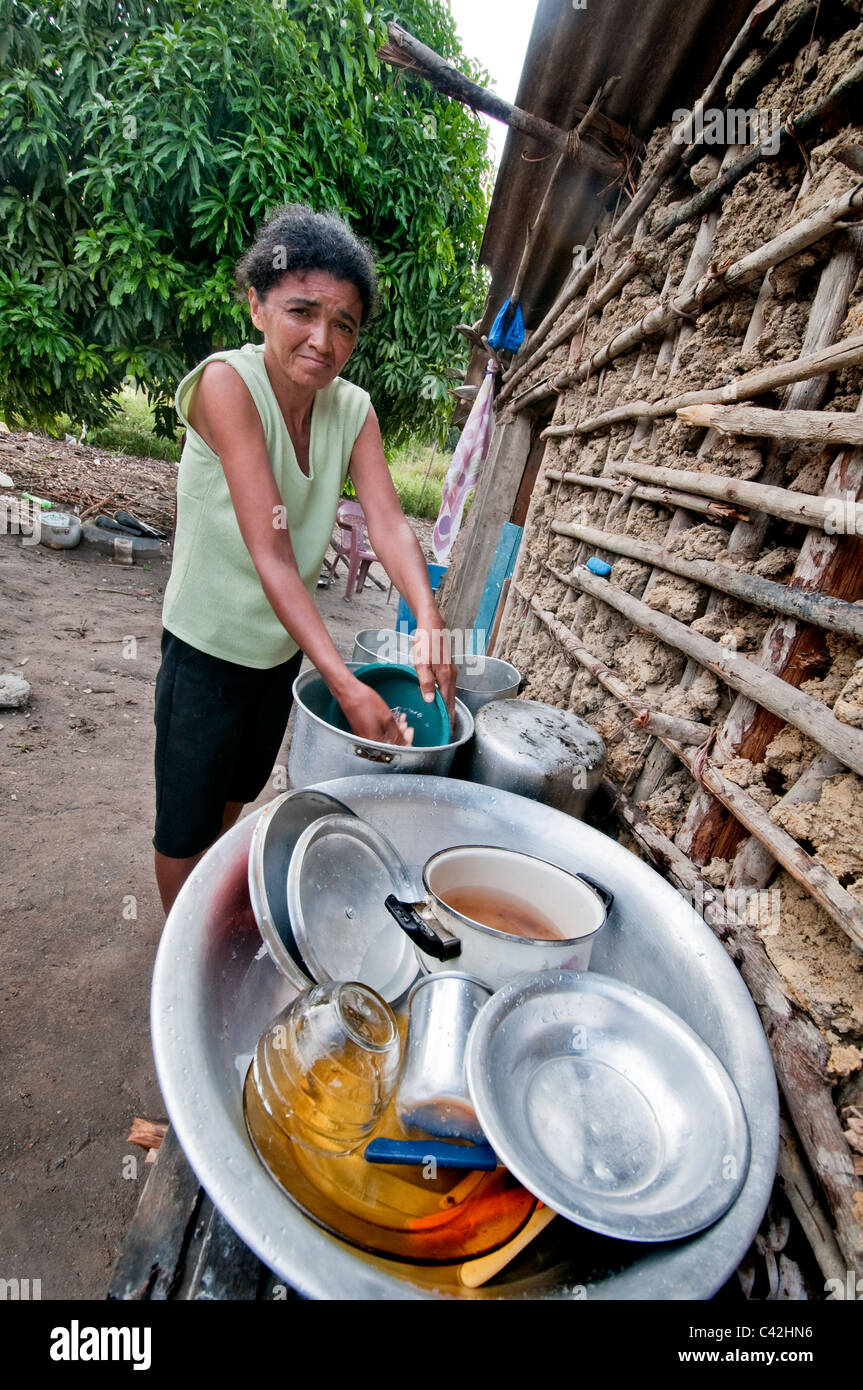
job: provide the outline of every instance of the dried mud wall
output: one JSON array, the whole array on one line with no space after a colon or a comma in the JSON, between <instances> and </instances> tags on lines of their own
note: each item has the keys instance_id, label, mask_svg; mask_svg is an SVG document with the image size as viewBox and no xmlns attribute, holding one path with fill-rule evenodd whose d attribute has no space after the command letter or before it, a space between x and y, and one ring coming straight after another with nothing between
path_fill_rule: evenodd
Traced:
<instances>
[{"instance_id":1,"label":"dried mud wall","mask_svg":"<svg viewBox=\"0 0 863 1390\"><path fill-rule=\"evenodd\" d=\"M609 584L727 647L760 661L775 614L662 570L553 532L553 523L573 523L662 545L681 557L710 559L785 585L794 577L807 533L804 526L771 519L756 539L740 519L700 514L549 476L566 472L621 481L611 468L627 461L777 483L793 491L820 494L838 450L731 437L687 425L673 415L650 421L632 419L586 434L549 438L530 507L513 596L496 650L526 676L525 695L573 711L594 726L608 741L608 777L631 796L666 836L688 846L686 820L699 789L686 767L633 722L633 714L572 658L528 606L533 597L651 708L722 729L738 695L715 674L687 658L671 643L645 633L605 603L559 581L547 567L569 574L593 554L611 564ZM656 195L637 240L641 269L622 291L527 376L512 402L553 373L577 366L685 283L695 246L719 272L862 179L838 156L863 137L847 102L804 138L758 164L706 217L695 217L661 241L653 235L664 220L746 150L711 146ZM841 229L695 316L685 318L558 395L552 425L572 425L634 399L651 401L729 382L745 372L801 356L821 277L835 256L852 248L863 268L863 242L852 229ZM819 1027L831 1050L829 1064L838 1102L860 1103L863 1050L863 953L790 874L775 866L766 882L775 911L755 913L758 930L789 991ZM774 719L775 728L754 757L712 753L717 765L863 905L863 782L844 765L816 788L815 799L783 802L822 750L804 732ZM804 7L786 3L724 93L729 107L747 80L746 106L797 114L825 95L863 56L863 25L850 7L819 16L812 39L786 57L753 93L751 79ZM844 636L810 628L805 664L782 673L854 729L863 729L863 646ZM719 890L734 882L733 866L748 837L731 829L689 853ZM860 410L863 372L856 366L824 378L821 408ZM557 327L573 318L634 249L631 237L607 253L596 279L564 313ZM863 324L863 274L851 280L835 340L859 333ZM854 536L842 540L848 568L862 578L845 597L863 602L863 571ZM650 139L640 179L649 173L671 131L667 126ZM789 404L785 388L755 402L778 409Z\"/></svg>"}]
</instances>

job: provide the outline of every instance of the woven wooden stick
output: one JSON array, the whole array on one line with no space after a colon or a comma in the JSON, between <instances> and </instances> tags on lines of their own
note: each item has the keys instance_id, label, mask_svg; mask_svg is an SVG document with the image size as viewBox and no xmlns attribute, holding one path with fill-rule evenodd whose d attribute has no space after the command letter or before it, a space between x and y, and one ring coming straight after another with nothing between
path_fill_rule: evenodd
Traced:
<instances>
[{"instance_id":1,"label":"woven wooden stick","mask_svg":"<svg viewBox=\"0 0 863 1390\"><path fill-rule=\"evenodd\" d=\"M660 240L666 238L679 226L706 212L717 200L732 189L766 157L776 158L783 146L803 132L814 128L829 114L852 95L863 80L863 58L830 89L823 98L796 117L782 125L776 133L778 139L758 145L688 201L678 208L656 229L655 236Z\"/></svg>"},{"instance_id":2,"label":"woven wooden stick","mask_svg":"<svg viewBox=\"0 0 863 1390\"><path fill-rule=\"evenodd\" d=\"M673 508L681 507L704 514L713 520L734 520L749 515L739 508L674 489L645 486L635 486L630 494L639 499L658 503ZM625 485L610 478L606 475L586 475L547 467L543 476L552 480L566 482L593 489L607 490L622 495L628 490Z\"/></svg>"},{"instance_id":3,"label":"woven wooden stick","mask_svg":"<svg viewBox=\"0 0 863 1390\"><path fill-rule=\"evenodd\" d=\"M818 863L789 835L772 821L768 813L740 787L729 781L715 765L705 761L698 774L704 786L760 840L769 847L776 860L795 878L853 942L863 949L863 909L828 870ZM591 654L569 630L533 596L529 601L531 610L569 656L585 667L616 699L638 714L644 710L645 702L602 662ZM657 736L692 774L696 775L696 754L657 729Z\"/></svg>"},{"instance_id":4,"label":"woven wooden stick","mask_svg":"<svg viewBox=\"0 0 863 1390\"><path fill-rule=\"evenodd\" d=\"M776 868L776 861L769 849L754 836L741 845L734 860L728 880L729 886L762 888L767 886ZM819 799L826 781L844 771L840 762L832 754L820 751L806 769L773 809L790 806L804 802L815 802Z\"/></svg>"},{"instance_id":5,"label":"woven wooden stick","mask_svg":"<svg viewBox=\"0 0 863 1390\"><path fill-rule=\"evenodd\" d=\"M761 511L790 522L819 528L831 534L847 533L863 535L863 505L850 501L847 506L839 499L801 492L721 475L660 467L630 461L625 465L613 465L613 471L652 484L678 487L706 496L738 502L749 508Z\"/></svg>"},{"instance_id":6,"label":"woven wooden stick","mask_svg":"<svg viewBox=\"0 0 863 1390\"><path fill-rule=\"evenodd\" d=\"M843 1287L846 1279L845 1262L834 1234L805 1166L796 1135L785 1119L780 1118L780 1135L778 1165L778 1176L784 1192L813 1252L825 1280L837 1279Z\"/></svg>"},{"instance_id":7,"label":"woven wooden stick","mask_svg":"<svg viewBox=\"0 0 863 1390\"><path fill-rule=\"evenodd\" d=\"M850 366L858 365L863 359L863 334L858 334L809 354L754 370L721 386L694 391L652 402L635 400L571 426L551 426L541 434L543 438L589 433L635 418L659 418L671 415L685 407L702 404L719 404L746 400L752 397Z\"/></svg>"},{"instance_id":8,"label":"woven wooden stick","mask_svg":"<svg viewBox=\"0 0 863 1390\"><path fill-rule=\"evenodd\" d=\"M624 287L641 272L644 262L643 254L635 244L629 256L594 294L589 297L568 322L560 326L545 339L535 352L515 366L498 395L498 404L504 404L520 381L534 370L540 361L555 349L571 339L589 318L617 296Z\"/></svg>"},{"instance_id":9,"label":"woven wooden stick","mask_svg":"<svg viewBox=\"0 0 863 1390\"><path fill-rule=\"evenodd\" d=\"M819 529L810 529L800 550L791 581L795 587L829 593L854 602L863 595L863 549L856 539L837 534L829 538ZM839 241L820 276L801 353L804 357L836 341L847 316L850 296L858 277L863 240L858 228ZM707 794L699 790L687 810L676 838L681 848L698 862L707 862L712 856L731 858L738 847L739 828ZM776 618L767 631L756 659L762 665L794 686L805 680L822 647L819 634L812 628L784 618ZM737 755L760 763L766 747L778 731L777 722L754 701L737 695L717 738L717 759L724 763ZM863 482L863 452L843 449L835 456L822 492L844 516L846 502L855 499ZM751 523L735 525L727 548L731 559L752 557L760 551L771 516L766 512L755 512ZM817 376L792 384L782 397L782 409L818 409L827 390L827 377ZM776 444L770 446L759 481L773 486L785 479L785 459Z\"/></svg>"},{"instance_id":10,"label":"woven wooden stick","mask_svg":"<svg viewBox=\"0 0 863 1390\"><path fill-rule=\"evenodd\" d=\"M732 687L794 726L839 758L846 765L863 776L863 732L842 722L820 701L787 683L750 660L691 630L686 624L656 611L583 568L566 576L549 564L547 569L562 583L586 593L614 608L639 628L696 660Z\"/></svg>"},{"instance_id":11,"label":"woven wooden stick","mask_svg":"<svg viewBox=\"0 0 863 1390\"><path fill-rule=\"evenodd\" d=\"M618 357L629 352L646 338L661 335L679 316L698 316L730 289L742 287L763 276L769 269L821 240L835 229L837 222L859 217L863 211L863 187L859 186L838 196L733 264L720 274L711 269L688 293L658 304L638 321L622 331L576 368L563 371L514 398L512 405L517 411L532 406L561 390L587 378ZM651 414L649 402L635 402L619 418L632 418L634 414ZM703 397L694 392L695 399L678 399L672 409L699 402ZM732 394L717 397L718 403L744 398Z\"/></svg>"},{"instance_id":12,"label":"woven wooden stick","mask_svg":"<svg viewBox=\"0 0 863 1390\"><path fill-rule=\"evenodd\" d=\"M687 146L685 133L691 121L698 121L728 78L733 66L756 34L768 21L780 0L758 0L721 61L709 84L695 105L692 113L674 127L665 143L654 171L643 181L629 205L603 236L590 259L582 269L568 280L541 322L524 345L522 352L529 351L532 357L566 308L597 275L604 255L610 246L622 240L637 223L652 202L663 183L680 162ZM512 380L504 383L498 399L502 405L511 394L518 363L517 358Z\"/></svg>"},{"instance_id":13,"label":"woven wooden stick","mask_svg":"<svg viewBox=\"0 0 863 1390\"><path fill-rule=\"evenodd\" d=\"M552 523L550 528L553 533L582 541L591 547L602 549L643 562L778 613L782 613L859 640L863 641L863 607L823 594L776 583L717 562L703 559L684 560L674 552L630 536L602 531L570 523Z\"/></svg>"},{"instance_id":14,"label":"woven wooden stick","mask_svg":"<svg viewBox=\"0 0 863 1390\"><path fill-rule=\"evenodd\" d=\"M726 435L771 438L786 442L807 442L826 446L846 444L863 447L863 419L857 413L796 410L776 410L747 406L725 406L707 404L680 408L676 414L686 424L698 427L713 428Z\"/></svg>"}]
</instances>

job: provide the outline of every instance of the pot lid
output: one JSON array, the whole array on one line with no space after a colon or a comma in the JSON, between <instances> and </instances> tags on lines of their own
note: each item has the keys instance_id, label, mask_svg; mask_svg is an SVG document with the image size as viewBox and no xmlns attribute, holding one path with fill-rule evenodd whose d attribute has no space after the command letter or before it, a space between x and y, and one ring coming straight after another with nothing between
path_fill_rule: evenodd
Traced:
<instances>
[{"instance_id":1,"label":"pot lid","mask_svg":"<svg viewBox=\"0 0 863 1390\"><path fill-rule=\"evenodd\" d=\"M343 802L325 793L312 789L295 789L285 793L266 806L256 824L249 853L248 880L251 903L257 924L270 956L281 973L298 989L306 989L310 982L294 938L285 888L289 865L299 837L309 826L324 816L336 813L350 818L353 814Z\"/></svg>"},{"instance_id":2,"label":"pot lid","mask_svg":"<svg viewBox=\"0 0 863 1390\"><path fill-rule=\"evenodd\" d=\"M581 766L591 769L604 766L606 753L604 740L590 724L572 713L537 701L518 699L511 699L487 703L475 715L475 735L479 746L486 750L500 751L510 760L522 762L533 770L539 767L548 775L566 771L574 766Z\"/></svg>"},{"instance_id":3,"label":"pot lid","mask_svg":"<svg viewBox=\"0 0 863 1390\"><path fill-rule=\"evenodd\" d=\"M298 837L287 874L287 902L294 938L308 973L319 983L335 980L356 980L376 990L389 1004L401 997L421 972L413 946L383 905L389 893L408 900L415 896L407 867L392 843L362 819L349 815L331 814L312 824Z\"/></svg>"}]
</instances>

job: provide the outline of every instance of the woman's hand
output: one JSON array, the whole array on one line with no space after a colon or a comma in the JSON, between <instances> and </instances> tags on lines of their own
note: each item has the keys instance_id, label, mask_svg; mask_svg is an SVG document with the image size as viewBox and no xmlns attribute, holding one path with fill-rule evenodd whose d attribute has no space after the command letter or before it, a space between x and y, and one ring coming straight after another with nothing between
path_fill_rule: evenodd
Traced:
<instances>
[{"instance_id":1,"label":"woman's hand","mask_svg":"<svg viewBox=\"0 0 863 1390\"><path fill-rule=\"evenodd\" d=\"M355 679L346 694L342 694L339 700L341 708L353 731L357 736L377 742L401 746L411 746L415 732L409 726L405 714L396 718L381 697L368 686Z\"/></svg>"},{"instance_id":2,"label":"woman's hand","mask_svg":"<svg viewBox=\"0 0 863 1390\"><path fill-rule=\"evenodd\" d=\"M454 709L456 670L452 662L449 635L436 605L432 604L423 615L412 636L414 662L423 696L429 702L434 699L436 687L440 689L452 723L454 719Z\"/></svg>"},{"instance_id":3,"label":"woman's hand","mask_svg":"<svg viewBox=\"0 0 863 1390\"><path fill-rule=\"evenodd\" d=\"M402 511L387 463L374 410L370 408L366 421L356 440L351 457L350 474L365 513L371 545L397 589L418 618L414 649L414 661L425 700L432 701L438 686L453 720L454 705L456 673L451 661L448 634L433 598L425 558L412 529Z\"/></svg>"}]
</instances>

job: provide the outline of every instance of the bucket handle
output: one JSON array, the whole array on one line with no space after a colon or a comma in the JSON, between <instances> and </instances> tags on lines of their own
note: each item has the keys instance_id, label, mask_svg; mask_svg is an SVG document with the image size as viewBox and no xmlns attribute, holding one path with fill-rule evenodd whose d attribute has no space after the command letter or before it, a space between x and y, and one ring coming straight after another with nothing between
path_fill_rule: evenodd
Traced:
<instances>
[{"instance_id":1,"label":"bucket handle","mask_svg":"<svg viewBox=\"0 0 863 1390\"><path fill-rule=\"evenodd\" d=\"M385 898L385 906L400 927L410 939L420 950L438 960L445 961L458 956L461 952L461 942L458 937L441 926L426 921L416 909L423 904L415 904L402 901L391 894Z\"/></svg>"},{"instance_id":2,"label":"bucket handle","mask_svg":"<svg viewBox=\"0 0 863 1390\"><path fill-rule=\"evenodd\" d=\"M604 906L606 918L610 912L614 901L614 896L612 892L584 873L579 872L574 875L581 880L591 888L600 898Z\"/></svg>"}]
</instances>

